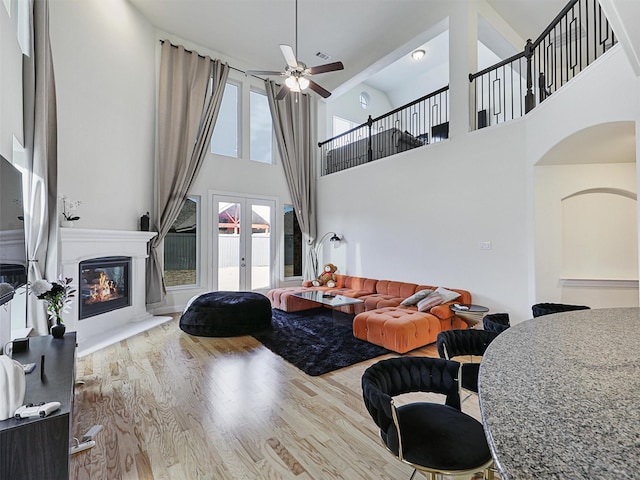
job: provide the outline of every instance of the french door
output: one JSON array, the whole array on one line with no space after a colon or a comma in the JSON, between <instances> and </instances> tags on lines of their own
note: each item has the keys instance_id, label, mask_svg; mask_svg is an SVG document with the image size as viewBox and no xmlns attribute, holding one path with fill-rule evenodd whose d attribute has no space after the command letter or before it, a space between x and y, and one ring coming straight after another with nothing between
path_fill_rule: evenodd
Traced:
<instances>
[{"instance_id":1,"label":"french door","mask_svg":"<svg viewBox=\"0 0 640 480\"><path fill-rule=\"evenodd\" d=\"M270 199L262 199L236 195L213 194L212 201L213 225L216 225L212 233L215 289L222 291L239 291L271 288L273 275L274 255L273 229L274 223L275 201Z\"/></svg>"}]
</instances>

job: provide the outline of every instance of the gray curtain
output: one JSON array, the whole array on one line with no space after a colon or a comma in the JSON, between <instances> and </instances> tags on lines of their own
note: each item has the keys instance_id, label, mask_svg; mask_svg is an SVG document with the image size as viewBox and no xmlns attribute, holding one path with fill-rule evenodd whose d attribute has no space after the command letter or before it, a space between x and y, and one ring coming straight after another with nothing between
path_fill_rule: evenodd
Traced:
<instances>
[{"instance_id":1,"label":"gray curtain","mask_svg":"<svg viewBox=\"0 0 640 480\"><path fill-rule=\"evenodd\" d=\"M313 246L316 235L316 176L313 135L315 131L313 120L311 99L309 95L290 93L282 100L275 99L280 87L272 81L266 81L266 88L276 139L293 205L307 248L307 260L304 267L304 279L312 279L316 277L316 261Z\"/></svg>"},{"instance_id":2,"label":"gray curtain","mask_svg":"<svg viewBox=\"0 0 640 480\"><path fill-rule=\"evenodd\" d=\"M146 275L147 280L146 303L157 303L162 301L166 292L158 249L183 206L188 192L206 155L209 143L219 111L229 70L228 65L186 50L181 46L175 46L166 41L162 44L159 86L158 117L158 155L155 226L158 235L152 240Z\"/></svg>"},{"instance_id":3,"label":"gray curtain","mask_svg":"<svg viewBox=\"0 0 640 480\"><path fill-rule=\"evenodd\" d=\"M49 0L32 0L31 19L31 39L32 51L30 56L23 56L23 79L24 143L28 174L25 223L29 264L28 278L30 282L43 278L55 281L58 270L57 173L57 126L55 81L49 33ZM49 333L48 317L44 302L29 294L27 325L35 330L37 334L44 335Z\"/></svg>"}]
</instances>

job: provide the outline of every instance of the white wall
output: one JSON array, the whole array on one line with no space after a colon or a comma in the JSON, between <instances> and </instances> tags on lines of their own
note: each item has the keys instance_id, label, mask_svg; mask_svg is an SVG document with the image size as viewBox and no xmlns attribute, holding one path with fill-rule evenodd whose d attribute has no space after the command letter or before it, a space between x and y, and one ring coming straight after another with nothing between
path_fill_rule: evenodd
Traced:
<instances>
[{"instance_id":1,"label":"white wall","mask_svg":"<svg viewBox=\"0 0 640 480\"><path fill-rule=\"evenodd\" d=\"M347 274L461 288L471 291L475 302L490 307L492 311L506 311L520 319L528 316L526 238L526 193L521 187L525 183L524 128L522 122L516 121L487 131L481 130L461 138L422 147L322 178L319 182L319 196L324 199L318 231L335 231L344 235L344 241L339 249L325 249L322 262L331 261L339 267L339 272ZM492 250L480 250L480 242L491 242Z\"/></svg>"},{"instance_id":2,"label":"white wall","mask_svg":"<svg viewBox=\"0 0 640 480\"><path fill-rule=\"evenodd\" d=\"M155 56L154 29L127 0L55 0L50 3L50 32L56 81L58 122L58 193L83 202L75 213L81 217L76 226L83 228L123 230L139 230L139 216L152 209L153 193L153 166L155 142Z\"/></svg>"}]
</instances>

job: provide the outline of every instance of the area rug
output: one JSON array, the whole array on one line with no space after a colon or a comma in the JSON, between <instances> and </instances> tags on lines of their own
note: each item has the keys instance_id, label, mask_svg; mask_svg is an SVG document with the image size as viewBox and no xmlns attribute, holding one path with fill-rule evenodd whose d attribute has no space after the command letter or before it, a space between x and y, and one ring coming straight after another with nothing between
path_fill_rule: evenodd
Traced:
<instances>
[{"instance_id":1,"label":"area rug","mask_svg":"<svg viewBox=\"0 0 640 480\"><path fill-rule=\"evenodd\" d=\"M373 358L389 353L389 350L355 338L352 331L352 315L343 314L323 308L290 313L277 309L272 310L272 328L253 334L254 337L272 351L310 376L317 376Z\"/></svg>"}]
</instances>

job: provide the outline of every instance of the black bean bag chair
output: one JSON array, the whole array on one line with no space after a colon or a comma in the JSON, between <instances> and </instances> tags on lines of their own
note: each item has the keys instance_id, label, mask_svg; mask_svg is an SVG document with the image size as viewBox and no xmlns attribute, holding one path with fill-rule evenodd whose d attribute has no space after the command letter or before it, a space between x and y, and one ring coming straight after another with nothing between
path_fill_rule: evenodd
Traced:
<instances>
[{"instance_id":1,"label":"black bean bag chair","mask_svg":"<svg viewBox=\"0 0 640 480\"><path fill-rule=\"evenodd\" d=\"M246 335L268 328L271 324L271 304L267 296L254 292L239 292L217 291L201 294L190 301L180 319L179 326L186 333L197 336L220 337L228 337Z\"/></svg>"}]
</instances>

